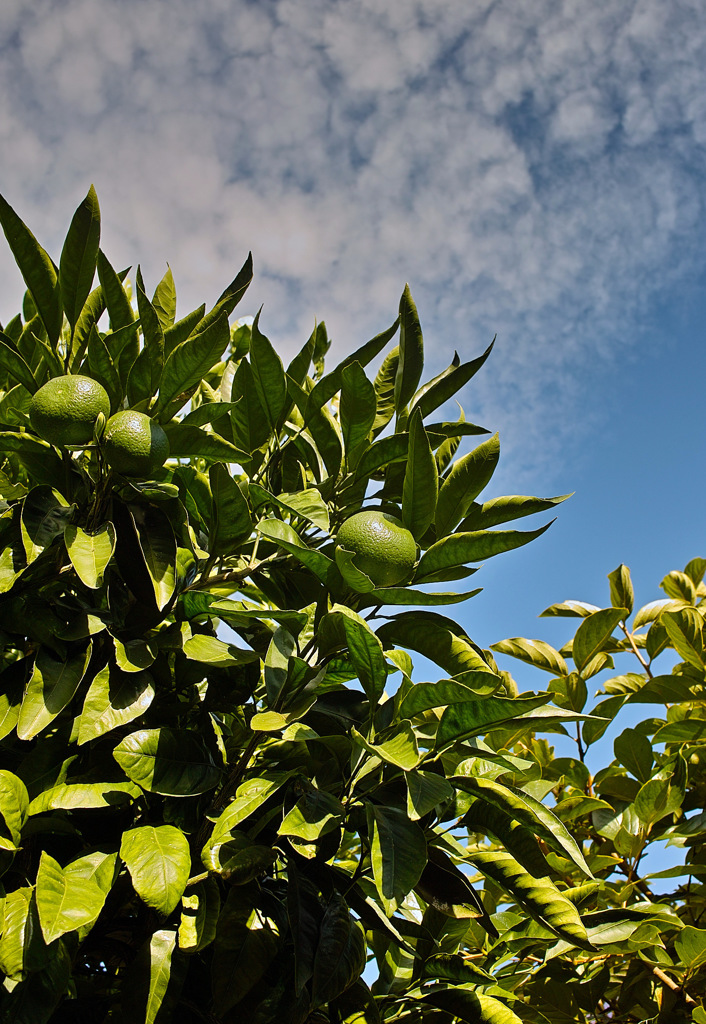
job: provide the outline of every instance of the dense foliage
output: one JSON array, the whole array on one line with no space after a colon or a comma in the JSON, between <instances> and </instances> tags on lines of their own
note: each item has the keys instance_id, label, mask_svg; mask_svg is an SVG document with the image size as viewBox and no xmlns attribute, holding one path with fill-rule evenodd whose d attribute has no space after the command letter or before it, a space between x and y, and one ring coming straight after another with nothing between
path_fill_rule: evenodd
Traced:
<instances>
[{"instance_id":1,"label":"dense foliage","mask_svg":"<svg viewBox=\"0 0 706 1024\"><path fill-rule=\"evenodd\" d=\"M22 312L0 332L0 825L2 900L0 1019L9 1022L340 1024L625 1020L688 1020L703 988L706 932L698 927L703 900L699 814L703 777L703 561L666 578L667 602L642 608L628 628L633 593L624 566L611 575L611 608L598 610L574 601L548 611L583 617L575 639L559 652L539 641L509 640L495 647L550 672L546 688L518 695L514 680L452 618L428 608L464 602L478 592L439 591L437 584L469 578L474 564L529 542L547 529L513 530L505 524L549 509L564 499L511 496L479 501L499 460L497 435L459 456L462 439L488 432L470 423L443 419L444 407L482 367L490 350L423 383L423 341L414 302L405 288L395 323L327 372L323 362L330 344L322 322L286 369L256 320L228 322L252 277L250 259L208 313L204 306L177 320L175 287L169 270L149 299L138 267L134 290L99 249L99 206L92 188L74 216L57 267L8 204L0 198L0 221L27 286ZM44 382L68 373L89 376L106 388L112 413L127 408L145 413L167 433L171 458L150 480L118 474L105 460L102 413L87 446L54 447L33 431L27 410ZM421 549L411 579L377 588L335 537L340 524L365 507L399 517ZM654 896L638 867L648 844L665 838L688 849L689 881L668 896ZM669 703L668 713L620 734L614 763L591 777L584 754L624 705ZM586 715L587 682L621 650L639 659L639 671L611 679L594 714ZM557 758L541 733L576 731L577 757ZM413 682L411 650L439 667L434 682ZM654 675L651 660L667 649L683 659L669 675Z\"/></svg>"}]
</instances>

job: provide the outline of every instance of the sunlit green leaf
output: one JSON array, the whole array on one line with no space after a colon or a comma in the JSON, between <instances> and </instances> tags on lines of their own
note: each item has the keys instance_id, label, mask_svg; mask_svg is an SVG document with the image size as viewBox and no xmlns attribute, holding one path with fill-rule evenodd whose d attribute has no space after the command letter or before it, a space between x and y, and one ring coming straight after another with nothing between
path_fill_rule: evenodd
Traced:
<instances>
[{"instance_id":1,"label":"sunlit green leaf","mask_svg":"<svg viewBox=\"0 0 706 1024\"><path fill-rule=\"evenodd\" d=\"M99 588L102 584L105 571L115 550L116 534L112 522L105 522L93 533L88 533L72 523L65 527L64 537L69 557L79 577L86 586L93 589Z\"/></svg>"},{"instance_id":2,"label":"sunlit green leaf","mask_svg":"<svg viewBox=\"0 0 706 1024\"><path fill-rule=\"evenodd\" d=\"M33 671L25 692L17 726L17 733L20 739L27 740L32 739L48 726L73 698L86 671L91 653L91 645L83 650L65 659L58 658L49 649L42 647L38 652Z\"/></svg>"},{"instance_id":3,"label":"sunlit green leaf","mask_svg":"<svg viewBox=\"0 0 706 1024\"><path fill-rule=\"evenodd\" d=\"M189 875L191 859L188 841L180 830L170 825L155 826L141 826L130 830L123 834L120 849L120 857L128 868L135 890L144 902L161 913L168 916L180 901Z\"/></svg>"}]
</instances>

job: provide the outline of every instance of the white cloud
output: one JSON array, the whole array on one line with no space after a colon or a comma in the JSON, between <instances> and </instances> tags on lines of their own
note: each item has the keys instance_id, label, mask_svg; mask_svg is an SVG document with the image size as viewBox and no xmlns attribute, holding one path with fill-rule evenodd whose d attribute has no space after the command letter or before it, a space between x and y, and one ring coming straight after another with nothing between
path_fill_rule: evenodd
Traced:
<instances>
[{"instance_id":1,"label":"white cloud","mask_svg":"<svg viewBox=\"0 0 706 1024\"><path fill-rule=\"evenodd\" d=\"M216 297L252 247L257 275L244 313L265 302L263 327L291 348L302 341L316 317L325 318L341 350L390 323L405 279L410 281L421 312L435 370L457 347L465 358L478 352L498 330L501 351L470 398L469 414L501 421L509 441L520 438L524 460L543 435L553 438L550 456L570 449L582 373L596 358L607 359L662 287L691 274L701 258L704 218L703 146L706 142L705 58L706 11L688 0L586 3L443 0L296 0L206 0L197 6L183 0L5 0L0 10L0 146L5 157L2 190L56 257L74 205L94 180L103 206L105 247L116 266L141 261L147 281L157 282L168 259L176 276L181 312ZM22 290L5 251L0 253L0 317L12 315Z\"/></svg>"}]
</instances>

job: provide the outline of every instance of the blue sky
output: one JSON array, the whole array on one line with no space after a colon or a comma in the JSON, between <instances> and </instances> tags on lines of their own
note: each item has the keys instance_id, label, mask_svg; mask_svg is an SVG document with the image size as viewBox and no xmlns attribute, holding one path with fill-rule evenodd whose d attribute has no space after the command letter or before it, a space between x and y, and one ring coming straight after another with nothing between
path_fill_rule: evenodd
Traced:
<instances>
[{"instance_id":1,"label":"blue sky","mask_svg":"<svg viewBox=\"0 0 706 1024\"><path fill-rule=\"evenodd\" d=\"M391 323L405 280L410 282L426 332L430 376L449 362L456 348L464 359L479 353L497 332L496 353L463 396L468 417L500 431L504 458L488 493L574 494L548 534L528 548L491 561L475 579L487 589L461 613L480 644L519 634L559 640L558 626L534 618L548 603L570 597L606 602L606 574L622 560L630 565L645 601L658 597L659 578L704 553L704 278L706 115L706 8L696 0L511 0L201 0L3 0L0 10L0 145L3 192L56 258L72 212L93 181L103 207L103 246L116 266L141 262L146 282L155 285L169 260L176 279L182 313L217 296L252 248L257 275L242 313L254 313L263 302L262 326L283 352L302 344L315 318L325 319L339 355ZM14 314L22 287L9 255L0 246L0 320Z\"/></svg>"}]
</instances>

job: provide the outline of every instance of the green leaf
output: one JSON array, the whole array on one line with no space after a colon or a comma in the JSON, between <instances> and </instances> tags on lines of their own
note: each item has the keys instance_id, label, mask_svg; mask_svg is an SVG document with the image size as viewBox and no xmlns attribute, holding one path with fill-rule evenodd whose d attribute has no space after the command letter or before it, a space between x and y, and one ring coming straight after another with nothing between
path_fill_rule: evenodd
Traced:
<instances>
[{"instance_id":1,"label":"green leaf","mask_svg":"<svg viewBox=\"0 0 706 1024\"><path fill-rule=\"evenodd\" d=\"M344 899L339 893L334 892L328 902L324 911L313 967L311 1008L324 1005L346 990L362 974L366 964L366 951L365 934L360 924L352 919Z\"/></svg>"},{"instance_id":2,"label":"green leaf","mask_svg":"<svg viewBox=\"0 0 706 1024\"><path fill-rule=\"evenodd\" d=\"M124 672L114 666L106 666L96 674L86 695L79 721L78 745L83 744L133 721L145 713L154 700L155 692L151 675L147 672Z\"/></svg>"},{"instance_id":3,"label":"green leaf","mask_svg":"<svg viewBox=\"0 0 706 1024\"><path fill-rule=\"evenodd\" d=\"M597 606L584 602L572 600L568 600L550 606L541 613L539 617L569 617L586 618L593 613L600 610Z\"/></svg>"},{"instance_id":4,"label":"green leaf","mask_svg":"<svg viewBox=\"0 0 706 1024\"><path fill-rule=\"evenodd\" d=\"M622 564L612 572L608 574L608 578L610 585L611 605L616 608L621 607L625 608L628 614L632 612L634 601L634 594L629 567Z\"/></svg>"},{"instance_id":5,"label":"green leaf","mask_svg":"<svg viewBox=\"0 0 706 1024\"><path fill-rule=\"evenodd\" d=\"M494 686L499 683L499 679L488 672L475 671L465 673L462 681L441 679L434 683L418 683L409 688L400 705L398 715L402 718L411 718L429 709L467 702L477 703L485 688L490 684ZM497 698L508 703L499 705L496 711L505 713L509 705L508 698ZM512 714L522 714L523 706L519 705ZM488 707L488 714L493 706L492 702ZM537 698L524 698L534 702ZM483 703L490 699L485 696ZM536 702L531 707L537 707ZM547 696L545 701L551 698Z\"/></svg>"},{"instance_id":6,"label":"green leaf","mask_svg":"<svg viewBox=\"0 0 706 1024\"><path fill-rule=\"evenodd\" d=\"M258 656L254 651L240 649L217 638L203 634L196 634L184 642L183 647L184 654L191 660L218 667L224 668L232 666L248 664L258 660Z\"/></svg>"},{"instance_id":7,"label":"green leaf","mask_svg":"<svg viewBox=\"0 0 706 1024\"><path fill-rule=\"evenodd\" d=\"M114 525L110 522L105 522L93 533L89 534L76 525L70 524L65 528L64 537L69 557L74 568L81 581L89 588L96 589L102 586L105 571L115 550L116 537Z\"/></svg>"},{"instance_id":8,"label":"green leaf","mask_svg":"<svg viewBox=\"0 0 706 1024\"><path fill-rule=\"evenodd\" d=\"M568 676L569 672L567 664L561 654L550 645L540 640L530 640L523 638L517 637L498 642L491 645L491 649L500 653L508 655L558 676Z\"/></svg>"},{"instance_id":9,"label":"green leaf","mask_svg":"<svg viewBox=\"0 0 706 1024\"><path fill-rule=\"evenodd\" d=\"M261 918L255 909L252 891L248 888L237 886L230 889L226 903L219 919L212 960L212 982L214 1010L219 1017L223 1016L234 1006L243 999L265 974L278 952L280 943L268 923L261 924Z\"/></svg>"},{"instance_id":10,"label":"green leaf","mask_svg":"<svg viewBox=\"0 0 706 1024\"><path fill-rule=\"evenodd\" d=\"M273 707L284 687L287 679L290 659L296 648L296 641L284 627L280 626L276 630L269 645L264 664L264 680L269 706Z\"/></svg>"},{"instance_id":11,"label":"green leaf","mask_svg":"<svg viewBox=\"0 0 706 1024\"><path fill-rule=\"evenodd\" d=\"M407 816L412 820L419 820L440 804L445 802L453 797L454 791L450 783L441 775L428 771L417 770L406 772L407 792Z\"/></svg>"},{"instance_id":12,"label":"green leaf","mask_svg":"<svg viewBox=\"0 0 706 1024\"><path fill-rule=\"evenodd\" d=\"M696 609L687 607L671 611L664 611L660 617L660 622L666 631L673 647L684 660L698 669L703 669L706 665L706 661L704 657L703 632L703 619Z\"/></svg>"},{"instance_id":13,"label":"green leaf","mask_svg":"<svg viewBox=\"0 0 706 1024\"><path fill-rule=\"evenodd\" d=\"M90 658L91 645L84 650L65 658L58 658L47 648L42 646L38 652L33 671L25 692L17 726L17 736L24 741L32 739L51 723L73 698L86 672Z\"/></svg>"},{"instance_id":14,"label":"green leaf","mask_svg":"<svg viewBox=\"0 0 706 1024\"><path fill-rule=\"evenodd\" d=\"M142 791L130 782L101 782L90 784L82 784L60 785L44 791L30 803L28 814L32 816L54 810L67 810L115 807L129 803L142 796Z\"/></svg>"},{"instance_id":15,"label":"green leaf","mask_svg":"<svg viewBox=\"0 0 706 1024\"><path fill-rule=\"evenodd\" d=\"M147 791L169 796L191 796L206 792L215 787L220 779L220 770L214 762L205 740L193 732L164 728L138 730L125 737L114 749L113 756L128 777Z\"/></svg>"},{"instance_id":16,"label":"green leaf","mask_svg":"<svg viewBox=\"0 0 706 1024\"><path fill-rule=\"evenodd\" d=\"M677 954L685 967L691 971L695 971L706 963L706 930L690 926L686 926L681 930L674 943Z\"/></svg>"},{"instance_id":17,"label":"green leaf","mask_svg":"<svg viewBox=\"0 0 706 1024\"><path fill-rule=\"evenodd\" d=\"M523 1024L523 1020L498 999L466 988L441 988L421 996L420 1001L440 1009L469 1024Z\"/></svg>"},{"instance_id":18,"label":"green leaf","mask_svg":"<svg viewBox=\"0 0 706 1024\"><path fill-rule=\"evenodd\" d=\"M645 782L650 778L653 761L653 753L652 746L648 738L636 729L629 728L624 730L614 741L614 751L616 759L641 782Z\"/></svg>"},{"instance_id":19,"label":"green leaf","mask_svg":"<svg viewBox=\"0 0 706 1024\"><path fill-rule=\"evenodd\" d=\"M47 1024L66 992L71 980L72 961L66 945L59 942L49 953L43 944L34 902L30 908L31 918L23 932L30 948L34 947L37 951L38 964L30 963L31 971L23 982L16 985L3 1004L4 1020L17 1024ZM26 959L31 961L32 957L27 955Z\"/></svg>"},{"instance_id":20,"label":"green leaf","mask_svg":"<svg viewBox=\"0 0 706 1024\"><path fill-rule=\"evenodd\" d=\"M241 300L252 280L253 270L252 253L249 253L244 264L235 277L223 292L212 309L204 317L198 326L199 331L203 331L224 317L227 319Z\"/></svg>"},{"instance_id":21,"label":"green leaf","mask_svg":"<svg viewBox=\"0 0 706 1024\"><path fill-rule=\"evenodd\" d=\"M362 455L355 471L355 480L368 479L379 470L397 462L401 462L406 460L408 452L409 436L406 432L388 436L375 441Z\"/></svg>"},{"instance_id":22,"label":"green leaf","mask_svg":"<svg viewBox=\"0 0 706 1024\"><path fill-rule=\"evenodd\" d=\"M415 393L422 374L424 361L422 332L416 308L408 285L406 285L400 301L399 311L400 325L399 361L395 377L394 392L394 405L398 413L404 410Z\"/></svg>"},{"instance_id":23,"label":"green leaf","mask_svg":"<svg viewBox=\"0 0 706 1024\"><path fill-rule=\"evenodd\" d=\"M374 387L377 397L376 416L373 426L373 433L376 437L391 420L395 411L395 384L398 372L400 357L399 348L395 347L386 356L375 378ZM359 466L358 474L362 472Z\"/></svg>"},{"instance_id":24,"label":"green leaf","mask_svg":"<svg viewBox=\"0 0 706 1024\"><path fill-rule=\"evenodd\" d=\"M408 721L404 721L394 726L391 733L387 735L384 741L376 744L370 742L352 726L349 734L356 744L386 763L399 767L408 772L416 768L420 761L420 753L417 738L411 725Z\"/></svg>"},{"instance_id":25,"label":"green leaf","mask_svg":"<svg viewBox=\"0 0 706 1024\"><path fill-rule=\"evenodd\" d=\"M426 864L426 842L421 828L407 817L404 811L394 807L367 805L368 833L372 840L370 848L375 885L387 914L391 915L417 883Z\"/></svg>"},{"instance_id":26,"label":"green leaf","mask_svg":"<svg viewBox=\"0 0 706 1024\"><path fill-rule=\"evenodd\" d=\"M202 305L188 314L180 320L173 324L166 326L162 324L164 333L165 353L168 354L182 342L186 340L193 332L196 327L203 321L205 310L205 305ZM157 309L156 296L156 292L153 299L153 303Z\"/></svg>"},{"instance_id":27,"label":"green leaf","mask_svg":"<svg viewBox=\"0 0 706 1024\"><path fill-rule=\"evenodd\" d=\"M20 846L22 829L28 814L29 799L26 787L22 780L8 770L2 769L0 773L0 811L5 827L2 831L10 832L8 837L0 833L0 848L12 851Z\"/></svg>"},{"instance_id":28,"label":"green leaf","mask_svg":"<svg viewBox=\"0 0 706 1024\"><path fill-rule=\"evenodd\" d=\"M512 896L533 918L570 943L584 948L589 944L586 930L574 904L564 896L548 878L535 879L509 854L502 851L472 851L469 855L472 862L478 869Z\"/></svg>"},{"instance_id":29,"label":"green leaf","mask_svg":"<svg viewBox=\"0 0 706 1024\"><path fill-rule=\"evenodd\" d=\"M651 825L672 814L680 808L684 800L684 788L675 778L661 779L655 778L643 783L634 800L634 808L637 815L646 825Z\"/></svg>"},{"instance_id":30,"label":"green leaf","mask_svg":"<svg viewBox=\"0 0 706 1024\"><path fill-rule=\"evenodd\" d=\"M322 552L314 548L309 548L301 539L293 528L277 519L268 519L260 522L256 528L259 533L276 543L286 551L293 555L313 572L325 584L334 565L331 559Z\"/></svg>"},{"instance_id":31,"label":"green leaf","mask_svg":"<svg viewBox=\"0 0 706 1024\"><path fill-rule=\"evenodd\" d=\"M342 370L341 375L340 417L347 465L349 472L355 470L362 452L367 448L369 436L375 419L377 398L373 384L367 377L360 363L354 361Z\"/></svg>"},{"instance_id":32,"label":"green leaf","mask_svg":"<svg viewBox=\"0 0 706 1024\"><path fill-rule=\"evenodd\" d=\"M127 273L117 274L101 250L99 248L96 263L103 295L109 313L111 331L116 332L123 328L132 326L135 320L135 316L129 299L123 287L122 281ZM136 324L129 336L136 338Z\"/></svg>"},{"instance_id":33,"label":"green leaf","mask_svg":"<svg viewBox=\"0 0 706 1024\"><path fill-rule=\"evenodd\" d=\"M194 425L173 422L165 425L164 429L169 441L171 457L180 458L201 458L211 462L224 462L241 464L248 459L247 453L218 435L204 430Z\"/></svg>"},{"instance_id":34,"label":"green leaf","mask_svg":"<svg viewBox=\"0 0 706 1024\"><path fill-rule=\"evenodd\" d=\"M87 195L75 212L61 253L59 275L61 297L64 311L73 331L90 293L95 275L100 236L100 211L97 196L92 184Z\"/></svg>"},{"instance_id":35,"label":"green leaf","mask_svg":"<svg viewBox=\"0 0 706 1024\"><path fill-rule=\"evenodd\" d=\"M330 525L328 506L317 489L313 488L306 488L301 491L292 493L284 492L272 498L274 505L284 511L311 522L321 530L329 533ZM251 493L253 488L258 486L250 484Z\"/></svg>"},{"instance_id":36,"label":"green leaf","mask_svg":"<svg viewBox=\"0 0 706 1024\"><path fill-rule=\"evenodd\" d=\"M485 778L475 778L455 775L451 781L458 787L476 796L524 824L544 840L550 847L568 858L589 877L593 877L580 848L563 823L550 809L526 792L513 789Z\"/></svg>"},{"instance_id":37,"label":"green leaf","mask_svg":"<svg viewBox=\"0 0 706 1024\"><path fill-rule=\"evenodd\" d=\"M65 934L93 924L98 917L105 901L105 894L95 880L62 870L58 862L42 850L37 876L36 897L40 922L45 941L49 944Z\"/></svg>"},{"instance_id":38,"label":"green leaf","mask_svg":"<svg viewBox=\"0 0 706 1024\"><path fill-rule=\"evenodd\" d=\"M454 622L436 613L421 611L402 612L377 630L377 635L386 647L393 644L416 651L442 667L450 676L469 671L489 671L487 664L469 640L462 635L462 628Z\"/></svg>"},{"instance_id":39,"label":"green leaf","mask_svg":"<svg viewBox=\"0 0 706 1024\"><path fill-rule=\"evenodd\" d=\"M551 522L533 531L480 531L454 534L438 541L422 555L415 576L415 583L423 582L441 571L471 562L479 562L503 552L523 546L542 535L550 526Z\"/></svg>"},{"instance_id":40,"label":"green leaf","mask_svg":"<svg viewBox=\"0 0 706 1024\"><path fill-rule=\"evenodd\" d=\"M103 385L109 396L111 407L111 413L117 411L122 402L124 391L119 372L106 343L99 333L94 322L91 326L88 337L87 347L89 375Z\"/></svg>"},{"instance_id":41,"label":"green leaf","mask_svg":"<svg viewBox=\"0 0 706 1024\"><path fill-rule=\"evenodd\" d=\"M37 483L57 484L62 485L65 478L64 466L59 456L53 448L45 442L28 434L9 431L0 431L0 452L15 454L20 461L34 477Z\"/></svg>"},{"instance_id":42,"label":"green leaf","mask_svg":"<svg viewBox=\"0 0 706 1024\"><path fill-rule=\"evenodd\" d=\"M155 826L141 826L124 832L120 847L120 856L128 868L136 892L146 904L166 916L175 908L180 901L189 877L191 858L188 840L180 830L170 825Z\"/></svg>"},{"instance_id":43,"label":"green leaf","mask_svg":"<svg viewBox=\"0 0 706 1024\"><path fill-rule=\"evenodd\" d=\"M15 380L24 386L30 394L34 394L39 388L39 384L27 362L18 350L14 342L6 335L0 331L0 366Z\"/></svg>"},{"instance_id":44,"label":"green leaf","mask_svg":"<svg viewBox=\"0 0 706 1024\"><path fill-rule=\"evenodd\" d=\"M230 335L227 316L224 312L220 317L176 346L166 359L154 415L161 421L165 419L165 413L180 395L184 395L184 403L188 400L187 390L193 385L199 382L208 371L222 356L230 341Z\"/></svg>"},{"instance_id":45,"label":"green leaf","mask_svg":"<svg viewBox=\"0 0 706 1024\"><path fill-rule=\"evenodd\" d=\"M245 781L238 786L233 800L217 818L210 839L202 851L202 861L207 868L212 868L216 862L219 847L229 838L231 831L262 807L268 798L276 792L289 780L294 772L267 772Z\"/></svg>"},{"instance_id":46,"label":"green leaf","mask_svg":"<svg viewBox=\"0 0 706 1024\"><path fill-rule=\"evenodd\" d=\"M143 348L132 364L127 379L126 389L129 405L135 406L152 398L159 388L164 366L165 352L163 328L157 311L146 296L141 272L138 266L136 278L136 288L138 307L143 336Z\"/></svg>"},{"instance_id":47,"label":"green leaf","mask_svg":"<svg viewBox=\"0 0 706 1024\"><path fill-rule=\"evenodd\" d=\"M479 594L483 588L476 589L469 592L426 592L404 587L399 588L390 587L371 590L367 603L384 605L427 606L442 606L461 603Z\"/></svg>"},{"instance_id":48,"label":"green leaf","mask_svg":"<svg viewBox=\"0 0 706 1024\"><path fill-rule=\"evenodd\" d=\"M465 959L462 954L446 954L442 953L433 956L425 961L422 971L422 979L433 979L456 983L460 985L466 984L483 985L492 984L492 976L474 964Z\"/></svg>"},{"instance_id":49,"label":"green leaf","mask_svg":"<svg viewBox=\"0 0 706 1024\"><path fill-rule=\"evenodd\" d=\"M30 564L50 546L56 537L62 534L68 519L74 512L60 493L47 485L41 485L31 489L24 499L21 516L21 532L27 563Z\"/></svg>"},{"instance_id":50,"label":"green leaf","mask_svg":"<svg viewBox=\"0 0 706 1024\"><path fill-rule=\"evenodd\" d=\"M414 411L409 422L409 448L402 495L402 517L405 527L412 533L416 540L420 540L434 520L438 494L438 474L436 464L419 411Z\"/></svg>"},{"instance_id":51,"label":"green leaf","mask_svg":"<svg viewBox=\"0 0 706 1024\"><path fill-rule=\"evenodd\" d=\"M479 370L490 354L494 344L494 340L483 354L475 359L462 364L456 352L450 366L436 377L420 388L414 397L411 406L411 411L419 407L423 417L427 416L433 411L455 396L458 392Z\"/></svg>"},{"instance_id":52,"label":"green leaf","mask_svg":"<svg viewBox=\"0 0 706 1024\"><path fill-rule=\"evenodd\" d=\"M187 953L195 953L207 947L215 937L218 918L220 910L220 893L216 879L211 876L194 884L188 885L182 898L182 908L178 936L179 948Z\"/></svg>"},{"instance_id":53,"label":"green leaf","mask_svg":"<svg viewBox=\"0 0 706 1024\"><path fill-rule=\"evenodd\" d=\"M467 514L474 500L489 482L496 468L499 457L499 436L495 434L453 464L442 484L440 489L435 521L437 537L447 536Z\"/></svg>"},{"instance_id":54,"label":"green leaf","mask_svg":"<svg viewBox=\"0 0 706 1024\"><path fill-rule=\"evenodd\" d=\"M352 610L342 605L333 605L331 616L340 616L345 634L349 657L360 682L371 704L376 704L383 693L387 676L387 670L381 642L365 621Z\"/></svg>"},{"instance_id":55,"label":"green leaf","mask_svg":"<svg viewBox=\"0 0 706 1024\"><path fill-rule=\"evenodd\" d=\"M576 667L579 672L586 667L593 657L600 652L618 624L627 617L627 610L623 608L607 608L590 614L579 626L573 641L572 656Z\"/></svg>"},{"instance_id":56,"label":"green leaf","mask_svg":"<svg viewBox=\"0 0 706 1024\"><path fill-rule=\"evenodd\" d=\"M0 195L0 222L13 255L41 318L51 342L55 345L60 337L63 321L63 312L59 282L55 266L46 252L6 200Z\"/></svg>"},{"instance_id":57,"label":"green leaf","mask_svg":"<svg viewBox=\"0 0 706 1024\"><path fill-rule=\"evenodd\" d=\"M231 400L234 405L230 415L235 444L245 452L252 453L264 445L270 435L270 427L266 410L261 402L250 363L244 358L239 362L233 381L231 392Z\"/></svg>"},{"instance_id":58,"label":"green leaf","mask_svg":"<svg viewBox=\"0 0 706 1024\"><path fill-rule=\"evenodd\" d=\"M177 932L173 929L162 929L154 932L141 946L123 978L121 1019L139 1022L143 1024L156 1024L160 1019L159 1012L162 1007L167 1006L172 968L172 957L176 944Z\"/></svg>"},{"instance_id":59,"label":"green leaf","mask_svg":"<svg viewBox=\"0 0 706 1024\"><path fill-rule=\"evenodd\" d=\"M157 313L161 327L165 331L175 323L177 303L176 290L171 269L167 264L167 270L155 290L152 301L152 305Z\"/></svg>"},{"instance_id":60,"label":"green leaf","mask_svg":"<svg viewBox=\"0 0 706 1024\"><path fill-rule=\"evenodd\" d=\"M105 310L105 304L101 285L91 291L85 302L74 327L68 372L77 373L84 357L88 343L91 327L95 326Z\"/></svg>"},{"instance_id":61,"label":"green leaf","mask_svg":"<svg viewBox=\"0 0 706 1024\"><path fill-rule=\"evenodd\" d=\"M345 812L343 807L333 795L311 786L297 801L293 808L287 813L278 829L278 835L292 836L309 843L317 841L320 837L341 826Z\"/></svg>"},{"instance_id":62,"label":"green leaf","mask_svg":"<svg viewBox=\"0 0 706 1024\"><path fill-rule=\"evenodd\" d=\"M211 526L209 533L209 551L221 557L237 553L243 541L249 537L253 527L250 511L247 501L237 482L231 475L226 465L219 462L209 468L209 478L212 496Z\"/></svg>"},{"instance_id":63,"label":"green leaf","mask_svg":"<svg viewBox=\"0 0 706 1024\"><path fill-rule=\"evenodd\" d=\"M176 586L176 566L177 544L169 519L161 510L149 505L132 505L131 511L144 561L153 587L157 607L162 610L169 604Z\"/></svg>"},{"instance_id":64,"label":"green leaf","mask_svg":"<svg viewBox=\"0 0 706 1024\"><path fill-rule=\"evenodd\" d=\"M437 749L461 739L465 739L486 733L492 727L501 723L509 724L515 721L522 715L547 704L551 695L539 695L535 697L524 698L488 697L476 701L457 702L448 706L442 715L437 732L436 743Z\"/></svg>"},{"instance_id":65,"label":"green leaf","mask_svg":"<svg viewBox=\"0 0 706 1024\"><path fill-rule=\"evenodd\" d=\"M30 956L30 947L35 927L39 932L39 923L33 889L29 887L21 887L8 893L3 902L3 929L0 935L0 969L10 978L21 980L26 958ZM33 942L36 946L36 937Z\"/></svg>"},{"instance_id":66,"label":"green leaf","mask_svg":"<svg viewBox=\"0 0 706 1024\"><path fill-rule=\"evenodd\" d=\"M287 385L285 373L280 359L267 337L259 331L259 311L252 325L252 334L250 348L250 362L254 383L261 406L265 413L271 431L276 429L287 400Z\"/></svg>"}]
</instances>

